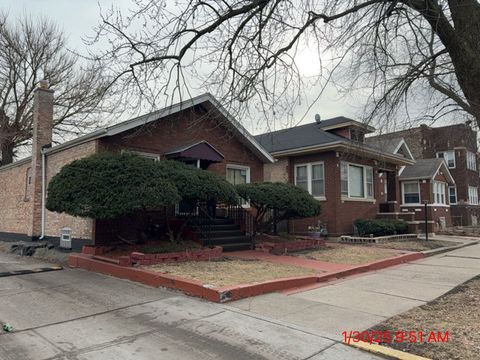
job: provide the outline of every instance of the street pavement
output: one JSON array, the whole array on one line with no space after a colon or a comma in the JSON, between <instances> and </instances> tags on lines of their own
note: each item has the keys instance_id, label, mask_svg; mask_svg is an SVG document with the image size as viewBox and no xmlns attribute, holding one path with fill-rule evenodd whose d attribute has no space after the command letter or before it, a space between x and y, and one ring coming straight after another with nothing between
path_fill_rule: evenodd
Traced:
<instances>
[{"instance_id":1,"label":"street pavement","mask_svg":"<svg viewBox=\"0 0 480 360\"><path fill-rule=\"evenodd\" d=\"M237 301L228 305L248 312L291 323L311 330L332 339L341 339L343 331L362 331L386 319L435 299L460 284L480 274L480 244L477 244L427 258L326 284L318 288L289 295L273 293ZM443 240L453 240L444 236Z\"/></svg>"},{"instance_id":2,"label":"street pavement","mask_svg":"<svg viewBox=\"0 0 480 360\"><path fill-rule=\"evenodd\" d=\"M153 359L324 359L380 359L375 356L343 345L339 336L330 337L317 332L314 327L308 330L293 323L246 311L227 305L209 303L169 290L152 288L135 283L77 269L67 269L59 271L4 277L0 278L0 322L8 322L15 328L13 333L0 332L0 360L57 360L75 359L79 360L130 359L146 360ZM36 268L48 265L33 259L0 253L0 270L5 271ZM271 307L280 310L282 303L271 303Z\"/></svg>"}]
</instances>

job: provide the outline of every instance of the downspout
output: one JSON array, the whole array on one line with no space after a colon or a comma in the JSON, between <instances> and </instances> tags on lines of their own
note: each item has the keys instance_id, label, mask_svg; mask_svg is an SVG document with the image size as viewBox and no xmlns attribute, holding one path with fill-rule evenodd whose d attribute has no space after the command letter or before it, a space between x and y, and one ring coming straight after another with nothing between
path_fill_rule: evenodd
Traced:
<instances>
[{"instance_id":1,"label":"downspout","mask_svg":"<svg viewBox=\"0 0 480 360\"><path fill-rule=\"evenodd\" d=\"M45 236L45 217L46 213L45 209L46 181L46 160L45 147L42 147L41 152L42 159L41 164L41 235L38 240L43 240Z\"/></svg>"}]
</instances>

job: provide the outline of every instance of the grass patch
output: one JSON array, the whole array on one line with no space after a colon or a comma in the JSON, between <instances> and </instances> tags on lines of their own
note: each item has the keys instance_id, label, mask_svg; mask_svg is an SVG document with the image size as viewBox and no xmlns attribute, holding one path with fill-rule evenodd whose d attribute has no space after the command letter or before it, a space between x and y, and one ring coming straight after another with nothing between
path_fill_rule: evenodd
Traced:
<instances>
[{"instance_id":1,"label":"grass patch","mask_svg":"<svg viewBox=\"0 0 480 360\"><path fill-rule=\"evenodd\" d=\"M433 330L436 334L439 330L444 334L445 330L449 332L448 343L434 342L411 343L407 342L382 344L393 348L429 358L439 360L453 360L457 359L468 360L479 359L480 347L480 277L477 276L438 298L426 304L393 317L374 327L374 330L387 330L393 333L400 329L428 333Z\"/></svg>"},{"instance_id":2,"label":"grass patch","mask_svg":"<svg viewBox=\"0 0 480 360\"><path fill-rule=\"evenodd\" d=\"M146 267L151 270L195 280L218 287L241 284L247 284L282 278L301 276L315 275L318 272L314 270L290 265L276 264L255 260L244 260L224 258L223 260L174 263L159 264Z\"/></svg>"},{"instance_id":3,"label":"grass patch","mask_svg":"<svg viewBox=\"0 0 480 360\"><path fill-rule=\"evenodd\" d=\"M341 245L333 247L329 246L313 250L307 250L288 254L291 256L296 256L314 260L351 265L360 265L380 260L398 255L398 253L385 249L373 247L349 245Z\"/></svg>"},{"instance_id":4,"label":"grass patch","mask_svg":"<svg viewBox=\"0 0 480 360\"><path fill-rule=\"evenodd\" d=\"M366 245L380 248L394 249L398 250L413 251L422 251L440 248L443 247L448 247L458 245L460 243L448 241L432 240L427 241L423 240L418 240L416 241L395 241L376 244L370 244Z\"/></svg>"}]
</instances>

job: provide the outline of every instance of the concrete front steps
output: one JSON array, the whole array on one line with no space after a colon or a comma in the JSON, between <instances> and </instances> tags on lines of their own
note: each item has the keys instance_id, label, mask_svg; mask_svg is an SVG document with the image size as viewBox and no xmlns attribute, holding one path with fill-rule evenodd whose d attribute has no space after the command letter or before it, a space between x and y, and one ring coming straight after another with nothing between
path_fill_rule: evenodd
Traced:
<instances>
[{"instance_id":1,"label":"concrete front steps","mask_svg":"<svg viewBox=\"0 0 480 360\"><path fill-rule=\"evenodd\" d=\"M209 239L205 238L208 236L198 229L194 231L202 242L202 245L207 246L221 246L224 252L244 250L252 250L252 244L247 236L246 237L245 231L242 231L239 225L235 223L232 219L224 218L215 218L210 226Z\"/></svg>"}]
</instances>

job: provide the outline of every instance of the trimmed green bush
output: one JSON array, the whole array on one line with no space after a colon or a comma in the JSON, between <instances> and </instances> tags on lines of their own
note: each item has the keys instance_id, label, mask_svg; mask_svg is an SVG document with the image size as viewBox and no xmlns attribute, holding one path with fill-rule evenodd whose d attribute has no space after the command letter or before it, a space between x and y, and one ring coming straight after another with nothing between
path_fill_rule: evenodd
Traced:
<instances>
[{"instance_id":1,"label":"trimmed green bush","mask_svg":"<svg viewBox=\"0 0 480 360\"><path fill-rule=\"evenodd\" d=\"M137 211L163 207L177 203L181 198L174 184L166 179L158 165L149 160L136 155L124 153L122 154L102 153L71 162L64 166L61 171L54 176L48 185L48 196L46 204L47 209L51 211L62 212L75 216L99 219L111 219L131 214Z\"/></svg>"},{"instance_id":2,"label":"trimmed green bush","mask_svg":"<svg viewBox=\"0 0 480 360\"><path fill-rule=\"evenodd\" d=\"M260 183L253 183L237 185L236 188L238 194L245 200L250 202L250 205L256 209L256 213L255 222L258 230L261 230L271 225L276 229L276 224L280 221L291 218L303 218L315 216L320 214L320 202L313 197L306 191L292 184L276 182L264 182ZM269 210L275 211L276 216L264 222L265 215Z\"/></svg>"},{"instance_id":3,"label":"trimmed green bush","mask_svg":"<svg viewBox=\"0 0 480 360\"><path fill-rule=\"evenodd\" d=\"M363 236L372 234L374 236L382 236L398 234L403 234L407 233L408 229L408 224L404 220L394 219L357 219L354 223L359 235Z\"/></svg>"}]
</instances>

